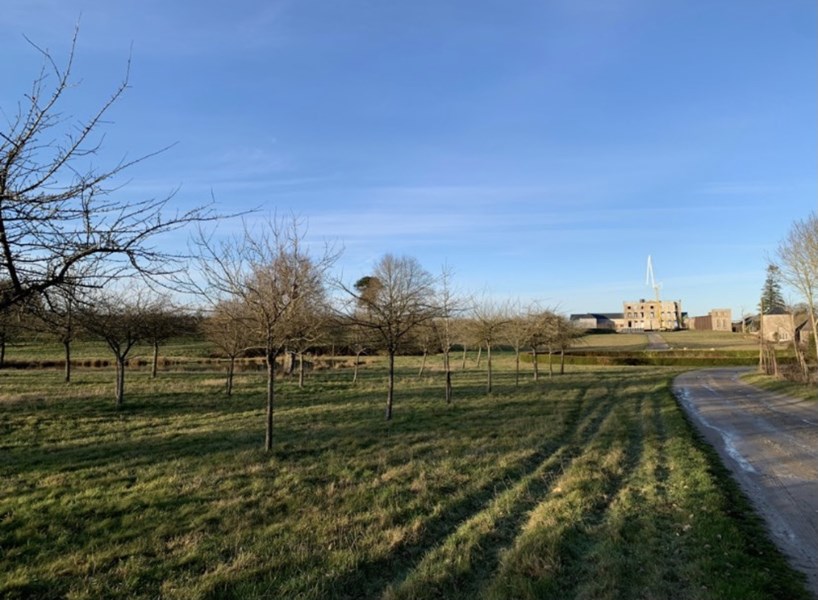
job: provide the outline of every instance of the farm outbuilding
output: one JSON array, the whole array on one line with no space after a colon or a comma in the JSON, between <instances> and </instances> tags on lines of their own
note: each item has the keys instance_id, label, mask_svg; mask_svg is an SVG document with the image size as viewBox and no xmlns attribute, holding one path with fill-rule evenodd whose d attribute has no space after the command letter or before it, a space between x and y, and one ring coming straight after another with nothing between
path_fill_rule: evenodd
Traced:
<instances>
[{"instance_id":1,"label":"farm outbuilding","mask_svg":"<svg viewBox=\"0 0 818 600\"><path fill-rule=\"evenodd\" d=\"M615 331L621 329L623 318L622 313L584 313L580 314L574 314L570 315L570 319L579 329L592 330Z\"/></svg>"}]
</instances>

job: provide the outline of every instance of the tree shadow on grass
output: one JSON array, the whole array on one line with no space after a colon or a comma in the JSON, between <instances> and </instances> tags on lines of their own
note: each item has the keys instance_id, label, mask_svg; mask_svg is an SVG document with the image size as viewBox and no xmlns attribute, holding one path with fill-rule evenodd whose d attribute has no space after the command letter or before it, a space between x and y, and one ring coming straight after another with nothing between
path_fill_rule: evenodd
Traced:
<instances>
[{"instance_id":1,"label":"tree shadow on grass","mask_svg":"<svg viewBox=\"0 0 818 600\"><path fill-rule=\"evenodd\" d=\"M131 470L169 461L203 457L208 454L261 448L264 433L232 430L215 430L205 433L181 433L176 435L128 437L118 441L93 442L87 444L51 446L47 444L5 451L2 471L16 475L21 475L31 471L45 474L64 473L87 469L110 468L114 465L120 470Z\"/></svg>"},{"instance_id":2,"label":"tree shadow on grass","mask_svg":"<svg viewBox=\"0 0 818 600\"><path fill-rule=\"evenodd\" d=\"M602 424L615 407L613 397L605 401L592 407L573 431L571 438L552 455L544 458L526 475L533 475L538 469L543 471L525 483L522 476L519 481L526 488L511 505L506 507L490 529L472 539L467 546L458 545L458 552L469 552L468 558L458 556L456 561L471 565L467 573L450 571L432 581L419 582L425 597L466 598L476 598L495 574L504 551L511 547L530 513L549 492L559 475L568 468L582 452L587 443L597 435ZM431 553L431 547L428 553L393 581L393 585L401 586ZM410 595L415 595L420 591L413 587Z\"/></svg>"},{"instance_id":3,"label":"tree shadow on grass","mask_svg":"<svg viewBox=\"0 0 818 600\"><path fill-rule=\"evenodd\" d=\"M572 442L572 438L587 439L593 436L613 407L613 397L603 402L596 402L582 410L574 411L562 434L546 440L524 459L508 467L478 488L450 505L438 514L427 519L419 536L396 544L387 555L358 563L354 568L324 581L315 597L340 599L379 597L391 585L404 580L421 562L428 553L456 531L464 523L488 507L498 495L534 473L546 461L557 453L566 452L568 456L578 453ZM510 541L525 516L526 502L499 523L500 532L495 531L496 539L491 539L491 546L484 552L478 548L476 560L491 570L499 561L500 543ZM249 585L260 574L249 574L241 579L219 583L219 597L236 597L240 590ZM546 492L550 483L546 477L533 483L531 493L537 498ZM451 581L452 586L471 582ZM554 472L565 465L561 462Z\"/></svg>"}]
</instances>

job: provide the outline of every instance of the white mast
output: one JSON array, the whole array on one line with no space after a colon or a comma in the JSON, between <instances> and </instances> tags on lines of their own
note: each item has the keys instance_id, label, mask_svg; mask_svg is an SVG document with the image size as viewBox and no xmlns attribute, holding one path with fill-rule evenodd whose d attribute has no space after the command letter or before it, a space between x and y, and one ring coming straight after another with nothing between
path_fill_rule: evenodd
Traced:
<instances>
[{"instance_id":1,"label":"white mast","mask_svg":"<svg viewBox=\"0 0 818 600\"><path fill-rule=\"evenodd\" d=\"M653 267L651 255L648 255L647 262L646 284L652 287L654 291L656 301L659 302L660 300L660 293L661 283L657 283L655 280Z\"/></svg>"}]
</instances>

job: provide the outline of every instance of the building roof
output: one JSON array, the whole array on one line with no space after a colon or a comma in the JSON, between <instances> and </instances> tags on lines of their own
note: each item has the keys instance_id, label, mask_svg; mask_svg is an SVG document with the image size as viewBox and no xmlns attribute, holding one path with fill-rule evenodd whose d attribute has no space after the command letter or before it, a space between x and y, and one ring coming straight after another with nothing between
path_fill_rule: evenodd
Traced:
<instances>
[{"instance_id":1,"label":"building roof","mask_svg":"<svg viewBox=\"0 0 818 600\"><path fill-rule=\"evenodd\" d=\"M623 313L581 313L577 314L570 314L570 320L591 319L609 319L607 320L621 319L624 317Z\"/></svg>"}]
</instances>

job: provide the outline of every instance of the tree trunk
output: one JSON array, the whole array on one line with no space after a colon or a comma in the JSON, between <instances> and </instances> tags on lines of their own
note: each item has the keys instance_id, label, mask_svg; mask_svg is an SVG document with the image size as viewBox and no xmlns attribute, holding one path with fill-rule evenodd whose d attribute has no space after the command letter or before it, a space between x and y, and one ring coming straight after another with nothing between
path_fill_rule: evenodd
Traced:
<instances>
[{"instance_id":1,"label":"tree trunk","mask_svg":"<svg viewBox=\"0 0 818 600\"><path fill-rule=\"evenodd\" d=\"M232 397L233 388L233 384L235 365L235 356L231 356L229 360L227 373L226 384L226 393L228 397Z\"/></svg>"},{"instance_id":2,"label":"tree trunk","mask_svg":"<svg viewBox=\"0 0 818 600\"><path fill-rule=\"evenodd\" d=\"M778 368L776 352L774 344L764 344L762 350L762 373L772 376L778 376Z\"/></svg>"},{"instance_id":3,"label":"tree trunk","mask_svg":"<svg viewBox=\"0 0 818 600\"><path fill-rule=\"evenodd\" d=\"M451 374L450 355L449 350L444 350L444 358L445 384L445 400L448 405L452 402L452 389Z\"/></svg>"},{"instance_id":4,"label":"tree trunk","mask_svg":"<svg viewBox=\"0 0 818 600\"><path fill-rule=\"evenodd\" d=\"M492 367L491 344L487 344L486 349L487 347L487 393L491 394L492 390Z\"/></svg>"},{"instance_id":5,"label":"tree trunk","mask_svg":"<svg viewBox=\"0 0 818 600\"><path fill-rule=\"evenodd\" d=\"M425 348L422 356L422 360L418 375L418 377L422 377L423 374L425 369L427 356L428 352Z\"/></svg>"},{"instance_id":6,"label":"tree trunk","mask_svg":"<svg viewBox=\"0 0 818 600\"><path fill-rule=\"evenodd\" d=\"M68 384L71 380L72 371L71 360L71 344L74 332L74 323L72 303L69 301L67 308L67 318L63 332L62 341L64 347L65 353L64 380Z\"/></svg>"},{"instance_id":7,"label":"tree trunk","mask_svg":"<svg viewBox=\"0 0 818 600\"><path fill-rule=\"evenodd\" d=\"M778 378L778 358L775 354L775 346L770 345L770 364L772 367L772 375Z\"/></svg>"},{"instance_id":8,"label":"tree trunk","mask_svg":"<svg viewBox=\"0 0 818 600\"><path fill-rule=\"evenodd\" d=\"M565 371L565 350L561 348L560 353L560 375L564 375Z\"/></svg>"},{"instance_id":9,"label":"tree trunk","mask_svg":"<svg viewBox=\"0 0 818 600\"><path fill-rule=\"evenodd\" d=\"M815 308L810 300L808 303L808 312L812 329L812 340L815 344L816 360L818 360L818 330L816 326L818 319L816 316ZM807 381L809 384L809 373L807 369ZM809 350L809 336L807 339L807 347Z\"/></svg>"},{"instance_id":10,"label":"tree trunk","mask_svg":"<svg viewBox=\"0 0 818 600\"><path fill-rule=\"evenodd\" d=\"M476 368L479 369L480 367L482 355L482 345L481 343L478 347L478 351L476 364Z\"/></svg>"},{"instance_id":11,"label":"tree trunk","mask_svg":"<svg viewBox=\"0 0 818 600\"><path fill-rule=\"evenodd\" d=\"M116 408L118 409L122 408L124 400L124 391L125 369L125 356L117 356L116 361Z\"/></svg>"},{"instance_id":12,"label":"tree trunk","mask_svg":"<svg viewBox=\"0 0 818 600\"><path fill-rule=\"evenodd\" d=\"M548 354L548 361L549 373L549 377L553 377L553 368L552 355L552 351L549 347Z\"/></svg>"},{"instance_id":13,"label":"tree trunk","mask_svg":"<svg viewBox=\"0 0 818 600\"><path fill-rule=\"evenodd\" d=\"M294 373L295 369L296 360L296 356L295 352L289 350L285 350L284 353L283 366L285 375L289 377Z\"/></svg>"},{"instance_id":14,"label":"tree trunk","mask_svg":"<svg viewBox=\"0 0 818 600\"><path fill-rule=\"evenodd\" d=\"M792 339L794 352L801 372L801 377L804 383L809 383L809 370L805 359L804 352L803 353L794 334Z\"/></svg>"},{"instance_id":15,"label":"tree trunk","mask_svg":"<svg viewBox=\"0 0 818 600\"><path fill-rule=\"evenodd\" d=\"M299 370L299 380L298 384L299 388L303 388L305 379L305 374L304 357L303 352L298 352Z\"/></svg>"},{"instance_id":16,"label":"tree trunk","mask_svg":"<svg viewBox=\"0 0 818 600\"><path fill-rule=\"evenodd\" d=\"M533 377L534 381L538 381L539 379L538 355L537 347L533 348L532 347L533 367Z\"/></svg>"},{"instance_id":17,"label":"tree trunk","mask_svg":"<svg viewBox=\"0 0 818 600\"><path fill-rule=\"evenodd\" d=\"M518 348L515 348L515 387L519 386L520 370L520 352Z\"/></svg>"},{"instance_id":18,"label":"tree trunk","mask_svg":"<svg viewBox=\"0 0 818 600\"><path fill-rule=\"evenodd\" d=\"M466 370L467 358L467 348L466 344L463 344L463 345L462 365L461 370L464 371Z\"/></svg>"},{"instance_id":19,"label":"tree trunk","mask_svg":"<svg viewBox=\"0 0 818 600\"><path fill-rule=\"evenodd\" d=\"M159 347L159 342L155 341L153 344L153 352L151 374L151 378L156 378L157 376L158 367Z\"/></svg>"},{"instance_id":20,"label":"tree trunk","mask_svg":"<svg viewBox=\"0 0 818 600\"><path fill-rule=\"evenodd\" d=\"M392 417L393 394L394 386L394 371L395 349L388 349L388 387L386 411L386 420L389 421Z\"/></svg>"},{"instance_id":21,"label":"tree trunk","mask_svg":"<svg viewBox=\"0 0 818 600\"><path fill-rule=\"evenodd\" d=\"M265 439L265 451L270 452L273 446L273 415L275 395L275 388L274 384L275 372L276 353L268 350L266 354L267 374L266 422Z\"/></svg>"},{"instance_id":22,"label":"tree trunk","mask_svg":"<svg viewBox=\"0 0 818 600\"><path fill-rule=\"evenodd\" d=\"M354 368L352 383L356 383L357 382L359 366L360 360L361 352L357 352L355 355Z\"/></svg>"},{"instance_id":23,"label":"tree trunk","mask_svg":"<svg viewBox=\"0 0 818 600\"><path fill-rule=\"evenodd\" d=\"M5 368L6 341L5 334L0 337L0 368Z\"/></svg>"},{"instance_id":24,"label":"tree trunk","mask_svg":"<svg viewBox=\"0 0 818 600\"><path fill-rule=\"evenodd\" d=\"M68 339L64 339L63 341L65 361L64 370L64 381L68 384L71 380L71 341Z\"/></svg>"}]
</instances>

